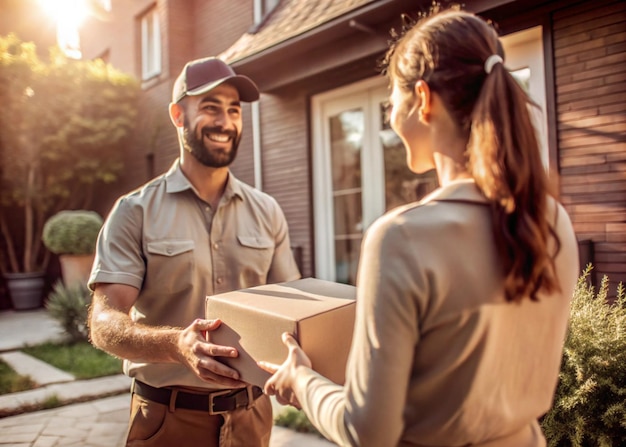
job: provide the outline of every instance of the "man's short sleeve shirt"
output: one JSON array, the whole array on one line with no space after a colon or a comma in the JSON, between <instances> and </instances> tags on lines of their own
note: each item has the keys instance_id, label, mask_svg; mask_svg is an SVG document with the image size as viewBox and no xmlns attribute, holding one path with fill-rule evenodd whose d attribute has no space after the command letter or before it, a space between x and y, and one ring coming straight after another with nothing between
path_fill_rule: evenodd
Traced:
<instances>
[{"instance_id":1,"label":"man's short sleeve shirt","mask_svg":"<svg viewBox=\"0 0 626 447\"><path fill-rule=\"evenodd\" d=\"M279 205L272 197L240 182L231 172L224 193L216 211L200 198L183 173L177 160L169 171L135 191L119 199L106 221L99 238L94 266L89 282L91 288L95 283L117 283L129 285L140 289L139 296L132 310L133 320L149 325L187 327L195 318L204 318L205 296L263 284L294 280L301 276L291 253L287 224ZM207 386L181 365L169 364L137 364L126 362L125 368L131 375L154 386L178 385Z\"/></svg>"}]
</instances>

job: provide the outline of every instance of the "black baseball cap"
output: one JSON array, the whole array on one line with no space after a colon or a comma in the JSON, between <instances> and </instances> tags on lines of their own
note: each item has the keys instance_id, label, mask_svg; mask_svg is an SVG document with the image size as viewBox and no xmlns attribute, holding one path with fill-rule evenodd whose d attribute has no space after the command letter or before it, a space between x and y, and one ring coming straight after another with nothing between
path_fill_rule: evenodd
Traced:
<instances>
[{"instance_id":1,"label":"black baseball cap","mask_svg":"<svg viewBox=\"0 0 626 447\"><path fill-rule=\"evenodd\" d=\"M176 103L186 96L193 96L203 94L226 82L232 85L238 90L241 102L253 102L259 99L259 92L255 83L249 78L243 75L238 75L230 66L220 59L213 57L209 57L188 62L175 82L173 88L172 101Z\"/></svg>"}]
</instances>

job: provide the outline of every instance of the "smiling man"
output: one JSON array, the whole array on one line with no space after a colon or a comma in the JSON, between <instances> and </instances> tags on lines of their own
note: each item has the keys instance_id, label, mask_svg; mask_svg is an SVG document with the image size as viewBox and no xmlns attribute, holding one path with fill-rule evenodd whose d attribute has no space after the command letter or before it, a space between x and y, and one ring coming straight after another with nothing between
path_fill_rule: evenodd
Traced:
<instances>
[{"instance_id":1,"label":"smiling man","mask_svg":"<svg viewBox=\"0 0 626 447\"><path fill-rule=\"evenodd\" d=\"M180 155L168 172L118 200L107 219L98 240L96 258L88 286L94 291L89 321L91 338L95 346L124 359L124 372L133 378L131 409L127 445L157 446L188 445L245 447L268 446L272 423L271 403L261 390L240 381L238 372L220 362L220 357L237 357L235 348L211 343L211 332L219 327L220 320L204 320L205 296L259 285L299 279L300 275L291 252L287 224L281 208L273 198L236 179L228 168L236 156L242 129L241 103L259 99L258 87L248 78L237 74L226 64L217 58L206 58L187 63L174 85L172 102L169 107L170 117L178 133Z\"/></svg>"}]
</instances>

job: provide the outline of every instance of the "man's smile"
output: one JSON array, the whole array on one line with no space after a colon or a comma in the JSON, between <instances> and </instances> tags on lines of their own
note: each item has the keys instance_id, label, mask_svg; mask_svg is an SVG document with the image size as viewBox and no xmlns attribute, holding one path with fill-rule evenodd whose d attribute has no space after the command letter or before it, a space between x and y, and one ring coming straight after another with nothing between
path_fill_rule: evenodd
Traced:
<instances>
[{"instance_id":1,"label":"man's smile","mask_svg":"<svg viewBox=\"0 0 626 447\"><path fill-rule=\"evenodd\" d=\"M215 133L205 132L204 135L207 138L212 141L220 143L226 143L230 141L231 140L231 136L227 134L219 133Z\"/></svg>"}]
</instances>

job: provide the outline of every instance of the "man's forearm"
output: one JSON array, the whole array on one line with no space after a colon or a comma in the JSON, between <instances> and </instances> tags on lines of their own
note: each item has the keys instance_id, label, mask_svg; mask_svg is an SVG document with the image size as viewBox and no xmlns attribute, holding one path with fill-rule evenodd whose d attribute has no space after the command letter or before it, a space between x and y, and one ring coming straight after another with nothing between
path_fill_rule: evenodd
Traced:
<instances>
[{"instance_id":1,"label":"man's forearm","mask_svg":"<svg viewBox=\"0 0 626 447\"><path fill-rule=\"evenodd\" d=\"M115 356L135 362L164 363L174 363L179 362L177 345L181 329L169 327L153 327L134 322L126 313L110 308L93 310L90 320L90 332L92 343L97 347Z\"/></svg>"}]
</instances>

